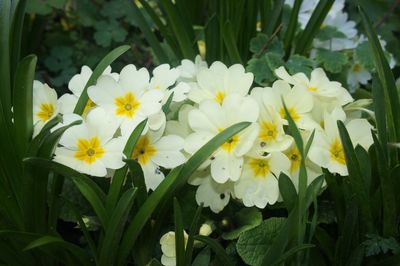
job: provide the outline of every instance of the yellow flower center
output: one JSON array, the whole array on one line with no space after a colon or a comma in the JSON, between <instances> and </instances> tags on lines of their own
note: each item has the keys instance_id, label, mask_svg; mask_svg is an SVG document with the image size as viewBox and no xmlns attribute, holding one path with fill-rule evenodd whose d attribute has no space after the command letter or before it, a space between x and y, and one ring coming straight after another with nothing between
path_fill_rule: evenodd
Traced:
<instances>
[{"instance_id":1,"label":"yellow flower center","mask_svg":"<svg viewBox=\"0 0 400 266\"><path fill-rule=\"evenodd\" d=\"M152 156L156 154L156 148L152 145L151 144L149 138L146 136L142 136L139 140L134 149L133 153L132 158L136 160L142 165L146 165L149 161Z\"/></svg>"},{"instance_id":2,"label":"yellow flower center","mask_svg":"<svg viewBox=\"0 0 400 266\"><path fill-rule=\"evenodd\" d=\"M260 124L261 130L260 128L259 138L264 141L268 141L267 142L275 140L277 138L278 132L277 125L271 122L263 121Z\"/></svg>"},{"instance_id":3,"label":"yellow flower center","mask_svg":"<svg viewBox=\"0 0 400 266\"><path fill-rule=\"evenodd\" d=\"M83 114L87 114L93 107L96 107L96 104L90 99L89 98L84 108Z\"/></svg>"},{"instance_id":4,"label":"yellow flower center","mask_svg":"<svg viewBox=\"0 0 400 266\"><path fill-rule=\"evenodd\" d=\"M318 88L316 87L309 87L308 90L314 92L318 90Z\"/></svg>"},{"instance_id":5,"label":"yellow flower center","mask_svg":"<svg viewBox=\"0 0 400 266\"><path fill-rule=\"evenodd\" d=\"M296 122L300 119L300 117L298 113L295 108L291 107L290 108L289 106L288 111L292 119ZM280 116L284 119L287 119L284 107L281 107L280 111L279 112Z\"/></svg>"},{"instance_id":6,"label":"yellow flower center","mask_svg":"<svg viewBox=\"0 0 400 266\"><path fill-rule=\"evenodd\" d=\"M269 161L265 159L250 159L248 163L253 172L254 176L259 177L265 177L269 174L270 170Z\"/></svg>"},{"instance_id":7,"label":"yellow flower center","mask_svg":"<svg viewBox=\"0 0 400 266\"><path fill-rule=\"evenodd\" d=\"M336 139L331 143L330 148L330 153L331 159L339 163L340 164L346 164L345 157L342 144L338 138L334 138Z\"/></svg>"},{"instance_id":8,"label":"yellow flower center","mask_svg":"<svg viewBox=\"0 0 400 266\"><path fill-rule=\"evenodd\" d=\"M54 105L50 103L43 103L40 105L40 109L38 113L36 114L38 118L44 122L45 122L48 120L53 116L55 109Z\"/></svg>"},{"instance_id":9,"label":"yellow flower center","mask_svg":"<svg viewBox=\"0 0 400 266\"><path fill-rule=\"evenodd\" d=\"M297 148L291 148L287 154L287 155L291 163L290 168L290 172L292 173L298 169L300 165L302 157L300 153Z\"/></svg>"},{"instance_id":10,"label":"yellow flower center","mask_svg":"<svg viewBox=\"0 0 400 266\"><path fill-rule=\"evenodd\" d=\"M130 91L123 96L114 98L114 101L117 107L116 111L115 111L117 115L122 116L126 116L130 118L132 118L135 114L136 110L139 108L140 104L135 97Z\"/></svg>"},{"instance_id":11,"label":"yellow flower center","mask_svg":"<svg viewBox=\"0 0 400 266\"><path fill-rule=\"evenodd\" d=\"M355 64L353 67L353 72L358 73L361 71L361 65L359 64Z\"/></svg>"},{"instance_id":12,"label":"yellow flower center","mask_svg":"<svg viewBox=\"0 0 400 266\"><path fill-rule=\"evenodd\" d=\"M102 148L100 140L98 137L94 137L90 139L86 139L82 138L78 139L77 144L78 149L75 153L74 157L79 160L86 162L84 163L91 164L95 162L95 161L103 156L105 152L104 148Z\"/></svg>"},{"instance_id":13,"label":"yellow flower center","mask_svg":"<svg viewBox=\"0 0 400 266\"><path fill-rule=\"evenodd\" d=\"M217 94L216 92L214 100L220 104L222 104L223 101L225 97L226 96L224 91L217 91Z\"/></svg>"},{"instance_id":14,"label":"yellow flower center","mask_svg":"<svg viewBox=\"0 0 400 266\"><path fill-rule=\"evenodd\" d=\"M222 144L221 148L225 150L226 152L231 153L238 143L239 141L239 136L237 135L235 135L229 139L223 144Z\"/></svg>"}]
</instances>

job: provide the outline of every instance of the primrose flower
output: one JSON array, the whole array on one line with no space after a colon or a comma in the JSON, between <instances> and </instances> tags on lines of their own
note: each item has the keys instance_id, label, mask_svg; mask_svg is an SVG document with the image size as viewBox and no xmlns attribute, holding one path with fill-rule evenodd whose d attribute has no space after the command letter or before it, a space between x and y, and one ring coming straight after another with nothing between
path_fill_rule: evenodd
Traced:
<instances>
[{"instance_id":1,"label":"primrose flower","mask_svg":"<svg viewBox=\"0 0 400 266\"><path fill-rule=\"evenodd\" d=\"M60 140L61 147L56 148L54 160L55 161L70 167L78 171L89 175L102 177L107 175L107 169L119 169L124 165L122 152L125 144L125 142L121 137L117 138L113 138L118 126L112 118L105 111L100 108L96 108L89 112L85 120L82 124L74 126L66 130Z\"/></svg>"},{"instance_id":2,"label":"primrose flower","mask_svg":"<svg viewBox=\"0 0 400 266\"><path fill-rule=\"evenodd\" d=\"M122 135L129 135L138 124L150 116L158 113L161 109L161 102L163 98L163 93L159 90L147 90L149 83L149 74L147 70L143 68L137 70L134 65L126 65L121 71L118 82L108 76L101 76L95 85L88 88L88 94L91 100L97 105L101 107L108 113L112 115L121 126Z\"/></svg>"},{"instance_id":3,"label":"primrose flower","mask_svg":"<svg viewBox=\"0 0 400 266\"><path fill-rule=\"evenodd\" d=\"M372 78L371 74L367 71L363 65L358 62L354 62L349 71L347 77L347 82L352 89L354 90L360 85L358 84L366 85L371 78Z\"/></svg>"},{"instance_id":4,"label":"primrose flower","mask_svg":"<svg viewBox=\"0 0 400 266\"><path fill-rule=\"evenodd\" d=\"M88 66L82 66L81 71L79 74L74 75L71 79L68 84L68 89L73 93L71 94L68 93L61 96L58 100L60 107L60 113L65 114L73 113L73 111L89 79L93 72ZM109 65L105 70L102 75L110 76L117 81L120 76L116 73L111 73L111 68ZM93 101L89 99L85 107L83 114L86 115L90 110L96 106Z\"/></svg>"},{"instance_id":5,"label":"primrose flower","mask_svg":"<svg viewBox=\"0 0 400 266\"><path fill-rule=\"evenodd\" d=\"M185 141L185 151L192 155L195 152L209 140L223 130L237 123L246 121L254 123L246 129L235 135L221 146L210 159L211 163L211 175L216 182L220 183L224 183L229 180L235 181L239 179L242 169L243 159L243 155L251 149L258 132L258 125L255 123L259 115L259 109L256 101L249 96L243 97L237 94L232 94L225 97L221 105L213 100L205 100L199 104L199 108L189 112L189 124L194 132L187 137Z\"/></svg>"},{"instance_id":6,"label":"primrose flower","mask_svg":"<svg viewBox=\"0 0 400 266\"><path fill-rule=\"evenodd\" d=\"M162 265L167 266L175 266L176 264L176 255L175 236L175 232L171 231L169 231L161 237L160 242L162 252L161 261ZM184 246L186 247L188 239L188 235L184 230Z\"/></svg>"},{"instance_id":7,"label":"primrose flower","mask_svg":"<svg viewBox=\"0 0 400 266\"><path fill-rule=\"evenodd\" d=\"M290 165L289 159L281 152L274 152L264 157L262 156L246 157L242 174L239 180L234 185L234 192L237 198L242 200L244 205L247 207L255 206L259 208L265 208L269 204L273 204L279 199L279 192L278 179L281 172L288 172Z\"/></svg>"},{"instance_id":8,"label":"primrose flower","mask_svg":"<svg viewBox=\"0 0 400 266\"><path fill-rule=\"evenodd\" d=\"M326 168L332 173L337 173L343 176L349 175L348 174L344 151L336 122L344 118L339 117L333 112L330 114L325 112L324 127L324 131L315 131L315 136L309 152L309 156L310 160L319 166ZM366 119L352 119L345 125L354 146L360 145L367 150L372 145L373 141L371 134L372 127Z\"/></svg>"},{"instance_id":9,"label":"primrose flower","mask_svg":"<svg viewBox=\"0 0 400 266\"><path fill-rule=\"evenodd\" d=\"M253 81L253 73L245 73L245 70L243 66L239 64L235 64L228 68L221 62L217 61L212 64L209 69L202 69L197 76L198 87L193 87L187 97L194 102L199 103L206 99L211 99L220 104L221 104L226 96L235 93L245 97L248 93Z\"/></svg>"},{"instance_id":10,"label":"primrose flower","mask_svg":"<svg viewBox=\"0 0 400 266\"><path fill-rule=\"evenodd\" d=\"M57 100L57 94L55 90L51 88L47 85L35 80L33 84L33 120L34 128L33 137L39 134L44 125L49 121L56 116L59 111Z\"/></svg>"},{"instance_id":11,"label":"primrose flower","mask_svg":"<svg viewBox=\"0 0 400 266\"><path fill-rule=\"evenodd\" d=\"M197 80L197 76L200 71L207 68L208 67L207 62L203 61L200 55L197 55L194 62L190 60L186 59L185 59L181 61L181 65L177 67L180 73L179 80L190 83L191 82L196 82Z\"/></svg>"},{"instance_id":12,"label":"primrose flower","mask_svg":"<svg viewBox=\"0 0 400 266\"><path fill-rule=\"evenodd\" d=\"M147 190L154 190L161 182L164 178L164 175L160 167L171 169L183 164L187 159L181 151L183 149L184 141L182 138L176 135L161 136L161 134L149 131L146 135L141 136L133 151L133 159L137 160L143 170Z\"/></svg>"}]
</instances>

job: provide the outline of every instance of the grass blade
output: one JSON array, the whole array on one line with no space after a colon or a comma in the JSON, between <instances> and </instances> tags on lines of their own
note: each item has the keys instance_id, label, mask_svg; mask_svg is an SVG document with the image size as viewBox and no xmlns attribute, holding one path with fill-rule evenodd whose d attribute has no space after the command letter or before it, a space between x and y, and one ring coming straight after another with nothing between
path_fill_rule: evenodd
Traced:
<instances>
[{"instance_id":1,"label":"grass blade","mask_svg":"<svg viewBox=\"0 0 400 266\"><path fill-rule=\"evenodd\" d=\"M105 56L98 64L94 70L87 83L80 97L75 107L74 112L75 113L81 116L83 112L89 98L87 92L87 88L90 86L95 85L97 79L101 76L104 71L111 63L128 50L130 49L130 45L124 45L116 48Z\"/></svg>"},{"instance_id":2,"label":"grass blade","mask_svg":"<svg viewBox=\"0 0 400 266\"><path fill-rule=\"evenodd\" d=\"M233 265L229 257L226 253L223 247L215 240L209 237L203 236L195 236L194 239L204 243L205 244L211 248L216 254L218 259L222 264L220 265L227 265L225 266Z\"/></svg>"},{"instance_id":3,"label":"grass blade","mask_svg":"<svg viewBox=\"0 0 400 266\"><path fill-rule=\"evenodd\" d=\"M190 265L192 261L193 249L194 241L194 237L197 233L199 230L199 226L200 218L202 210L203 204L201 204L197 209L192 221L190 228L188 239L186 247L185 256L185 261L184 265Z\"/></svg>"},{"instance_id":4,"label":"grass blade","mask_svg":"<svg viewBox=\"0 0 400 266\"><path fill-rule=\"evenodd\" d=\"M126 162L133 180L134 186L138 189L137 196L137 203L138 207L142 206L142 204L146 201L147 197L147 191L144 176L144 174L140 164L135 160L131 159L128 159L124 161Z\"/></svg>"},{"instance_id":5,"label":"grass blade","mask_svg":"<svg viewBox=\"0 0 400 266\"><path fill-rule=\"evenodd\" d=\"M292 42L297 28L298 21L298 17L301 5L303 1L304 0L295 0L294 3L293 8L292 8L289 22L284 38L283 42L284 42L285 53L288 57L290 55L290 51L292 46Z\"/></svg>"},{"instance_id":6,"label":"grass blade","mask_svg":"<svg viewBox=\"0 0 400 266\"><path fill-rule=\"evenodd\" d=\"M230 58L230 63L242 63L242 61L237 45L232 26L232 24L230 21L226 21L223 28L223 37L225 45L227 49L228 54Z\"/></svg>"},{"instance_id":7,"label":"grass blade","mask_svg":"<svg viewBox=\"0 0 400 266\"><path fill-rule=\"evenodd\" d=\"M179 203L177 199L175 197L174 199L174 210L175 232L175 241L176 261L176 265L179 266L184 266L185 260L185 247L184 232L182 214L181 208Z\"/></svg>"}]
</instances>

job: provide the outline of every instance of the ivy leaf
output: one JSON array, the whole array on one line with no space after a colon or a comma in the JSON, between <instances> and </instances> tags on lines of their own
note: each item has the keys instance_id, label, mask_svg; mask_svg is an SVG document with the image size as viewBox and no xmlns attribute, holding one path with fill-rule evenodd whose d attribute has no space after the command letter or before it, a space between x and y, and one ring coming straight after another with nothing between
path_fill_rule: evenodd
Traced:
<instances>
[{"instance_id":1,"label":"ivy leaf","mask_svg":"<svg viewBox=\"0 0 400 266\"><path fill-rule=\"evenodd\" d=\"M273 72L275 69L285 64L284 63L281 55L271 52L272 53L267 53L263 55L259 58L253 58L248 61L247 70L253 73L255 78L255 82L260 85L265 86L269 83L275 80L276 78Z\"/></svg>"},{"instance_id":2,"label":"ivy leaf","mask_svg":"<svg viewBox=\"0 0 400 266\"><path fill-rule=\"evenodd\" d=\"M64 69L66 69L72 66L73 64L72 57L73 53L73 49L69 47L65 46L56 46L51 49L49 55L44 61L45 66L53 72L58 72Z\"/></svg>"},{"instance_id":3,"label":"ivy leaf","mask_svg":"<svg viewBox=\"0 0 400 266\"><path fill-rule=\"evenodd\" d=\"M291 75L301 72L305 73L308 77L310 74L313 68L313 61L303 56L299 55L292 55L286 63L286 67Z\"/></svg>"},{"instance_id":4,"label":"ivy leaf","mask_svg":"<svg viewBox=\"0 0 400 266\"><path fill-rule=\"evenodd\" d=\"M81 0L76 2L76 6L77 4L76 10L79 10L79 12L76 12L76 18L80 24L81 24L86 27L94 26L99 19L97 7L96 6L92 1L88 0Z\"/></svg>"},{"instance_id":5,"label":"ivy leaf","mask_svg":"<svg viewBox=\"0 0 400 266\"><path fill-rule=\"evenodd\" d=\"M341 52L336 51L332 51L325 49L317 49L316 60L318 63L322 65L324 69L332 73L340 73L345 65L348 63L348 58L346 54Z\"/></svg>"},{"instance_id":6,"label":"ivy leaf","mask_svg":"<svg viewBox=\"0 0 400 266\"><path fill-rule=\"evenodd\" d=\"M317 38L322 41L325 41L330 40L334 38L347 38L345 34L340 31L335 27L330 26L326 26L321 29L320 30L316 37Z\"/></svg>"},{"instance_id":7,"label":"ivy leaf","mask_svg":"<svg viewBox=\"0 0 400 266\"><path fill-rule=\"evenodd\" d=\"M262 50L264 46L268 41L268 36L265 34L261 33L256 36L257 37L252 38L250 42L250 46L249 48L252 53L257 54Z\"/></svg>"},{"instance_id":8,"label":"ivy leaf","mask_svg":"<svg viewBox=\"0 0 400 266\"><path fill-rule=\"evenodd\" d=\"M365 247L365 252L366 256L371 256L378 255L382 253L385 254L390 251L394 254L396 254L400 253L400 246L398 242L392 237L388 238L384 238L378 235L372 234L367 234L367 240L366 240L362 243Z\"/></svg>"},{"instance_id":9,"label":"ivy leaf","mask_svg":"<svg viewBox=\"0 0 400 266\"><path fill-rule=\"evenodd\" d=\"M251 229L261 224L262 220L262 215L260 211L256 208L252 207L254 208L244 208L235 214L234 220L236 225L237 225L237 228L233 230L222 235L223 238L227 240L232 240L238 238L242 233Z\"/></svg>"},{"instance_id":10,"label":"ivy leaf","mask_svg":"<svg viewBox=\"0 0 400 266\"><path fill-rule=\"evenodd\" d=\"M269 41L269 37L265 34L261 33L255 37L251 39L250 44L250 51L256 55L260 55L260 53L268 52L271 53L275 53L283 57L284 53L283 46L282 42L280 41L276 38L271 41Z\"/></svg>"},{"instance_id":11,"label":"ivy leaf","mask_svg":"<svg viewBox=\"0 0 400 266\"><path fill-rule=\"evenodd\" d=\"M280 218L274 217L264 221L258 226L252 229L241 234L238 240L236 245L237 251L240 256L244 262L250 265L260 265L267 249L271 246L275 237L277 236L281 228L284 224L286 218Z\"/></svg>"},{"instance_id":12,"label":"ivy leaf","mask_svg":"<svg viewBox=\"0 0 400 266\"><path fill-rule=\"evenodd\" d=\"M123 42L125 39L128 33L116 20L111 20L107 21L102 21L98 22L95 26L96 31L94 35L94 40L95 38L96 43L103 47L107 47L111 45L112 41L119 42Z\"/></svg>"},{"instance_id":13,"label":"ivy leaf","mask_svg":"<svg viewBox=\"0 0 400 266\"><path fill-rule=\"evenodd\" d=\"M372 51L368 42L366 41L360 44L359 44L355 50L355 56L358 62L360 62L366 69L371 70L374 68L374 62L372 56Z\"/></svg>"},{"instance_id":14,"label":"ivy leaf","mask_svg":"<svg viewBox=\"0 0 400 266\"><path fill-rule=\"evenodd\" d=\"M45 15L49 14L55 9L60 9L65 5L66 1L67 0L29 0L31 1L27 1L27 12L33 14Z\"/></svg>"}]
</instances>

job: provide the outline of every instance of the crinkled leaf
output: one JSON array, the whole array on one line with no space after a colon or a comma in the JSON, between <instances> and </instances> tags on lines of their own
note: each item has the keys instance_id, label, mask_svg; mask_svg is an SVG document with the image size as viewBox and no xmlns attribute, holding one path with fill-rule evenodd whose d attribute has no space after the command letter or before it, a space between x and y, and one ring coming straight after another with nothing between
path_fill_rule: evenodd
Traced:
<instances>
[{"instance_id":1,"label":"crinkled leaf","mask_svg":"<svg viewBox=\"0 0 400 266\"><path fill-rule=\"evenodd\" d=\"M398 242L392 237L388 238L384 238L378 235L373 234L369 234L368 233L367 238L369 238L362 243L365 247L365 255L368 256L372 256L381 254L385 254L389 251L390 251L395 254L399 254L400 252L400 246Z\"/></svg>"},{"instance_id":2,"label":"crinkled leaf","mask_svg":"<svg viewBox=\"0 0 400 266\"><path fill-rule=\"evenodd\" d=\"M336 51L332 51L325 49L317 49L316 60L318 63L322 65L324 69L332 73L340 73L345 65L348 63L348 58L346 54L342 52Z\"/></svg>"},{"instance_id":3,"label":"crinkled leaf","mask_svg":"<svg viewBox=\"0 0 400 266\"><path fill-rule=\"evenodd\" d=\"M360 62L366 69L371 70L374 68L374 64L373 59L371 55L372 50L371 50L370 46L367 41L363 42L364 43L359 44L355 50L355 57L359 63Z\"/></svg>"},{"instance_id":4,"label":"crinkled leaf","mask_svg":"<svg viewBox=\"0 0 400 266\"><path fill-rule=\"evenodd\" d=\"M335 27L331 26L328 25L328 26L323 27L318 33L316 37L317 38L322 41L325 41L330 40L334 38L347 38L345 34L340 31Z\"/></svg>"},{"instance_id":5,"label":"crinkled leaf","mask_svg":"<svg viewBox=\"0 0 400 266\"><path fill-rule=\"evenodd\" d=\"M244 262L250 265L260 265L267 249L270 247L274 239L278 234L285 221L285 218L280 218L274 217L264 221L258 226L252 229L241 234L237 242L236 247L239 255L240 255Z\"/></svg>"},{"instance_id":6,"label":"crinkled leaf","mask_svg":"<svg viewBox=\"0 0 400 266\"><path fill-rule=\"evenodd\" d=\"M305 73L309 77L313 68L313 61L303 56L299 55L292 55L286 63L286 68L291 75L301 72Z\"/></svg>"}]
</instances>

